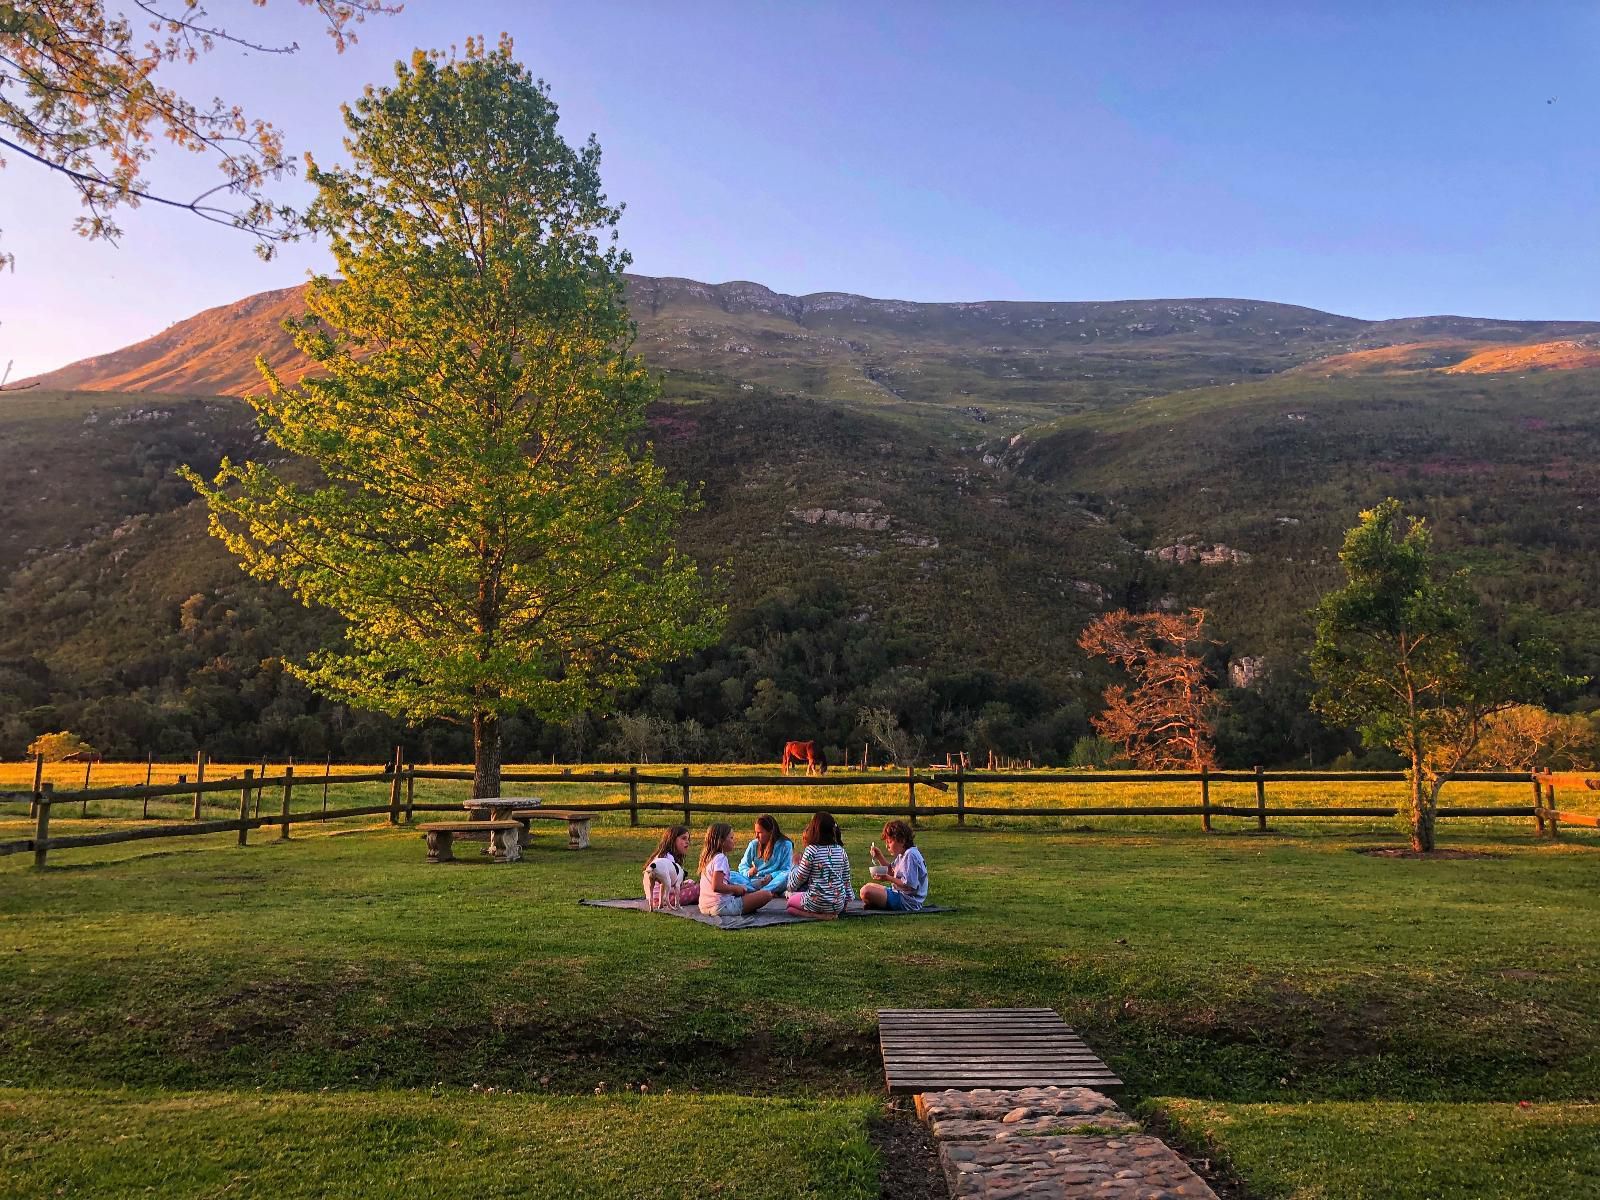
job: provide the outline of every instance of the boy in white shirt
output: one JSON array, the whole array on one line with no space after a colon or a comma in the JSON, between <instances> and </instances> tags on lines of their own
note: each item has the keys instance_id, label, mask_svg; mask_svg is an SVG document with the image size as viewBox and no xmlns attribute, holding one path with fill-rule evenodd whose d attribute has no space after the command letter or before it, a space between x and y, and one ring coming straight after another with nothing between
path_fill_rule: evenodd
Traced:
<instances>
[{"instance_id":1,"label":"boy in white shirt","mask_svg":"<svg viewBox=\"0 0 1600 1200\"><path fill-rule=\"evenodd\" d=\"M874 864L887 870L882 882L863 885L859 897L866 907L911 912L920 911L925 906L928 889L928 871L921 852L914 847L914 833L905 821L896 819L887 823L881 832L893 861L874 842L869 849Z\"/></svg>"}]
</instances>

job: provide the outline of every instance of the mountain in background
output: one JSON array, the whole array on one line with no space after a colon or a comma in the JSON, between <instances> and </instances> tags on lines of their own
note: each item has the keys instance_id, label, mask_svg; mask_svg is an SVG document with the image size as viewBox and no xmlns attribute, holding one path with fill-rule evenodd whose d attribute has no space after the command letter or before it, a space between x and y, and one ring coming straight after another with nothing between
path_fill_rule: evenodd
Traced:
<instances>
[{"instance_id":1,"label":"mountain in background","mask_svg":"<svg viewBox=\"0 0 1600 1200\"><path fill-rule=\"evenodd\" d=\"M1203 604L1212 615L1218 675L1242 684L1222 736L1232 762L1324 758L1351 745L1304 712L1308 609L1338 579L1337 546L1359 511L1392 494L1435 521L1440 546L1500 605L1539 608L1554 622L1576 674L1600 675L1600 541L1591 511L1600 492L1600 324L1436 317L1370 322L1284 305L1242 300L922 304L829 293L794 298L754 284L629 277L639 350L664 384L651 418L659 459L674 477L701 485L706 505L683 528L684 548L724 573L732 617L725 641L623 700L629 720L512 728L514 753L767 757L797 733L859 748L861 706L891 706L931 752L965 748L1060 762L1084 734L1108 676L1076 651L1076 631L1104 608ZM205 516L172 468L260 454L264 445L239 395L258 388L257 354L292 381L304 368L280 323L303 314L298 287L206 311L140 344L68 366L0 399L0 756L15 754L35 731L70 726L112 752L382 755L398 733L390 721L325 705L289 679L280 663L337 634L336 622L244 577L205 532ZM411 735L423 752L459 753L450 730Z\"/></svg>"},{"instance_id":2,"label":"mountain in background","mask_svg":"<svg viewBox=\"0 0 1600 1200\"><path fill-rule=\"evenodd\" d=\"M638 327L638 349L650 364L676 374L690 387L694 375L911 417L941 427L988 423L1010 432L1064 414L1185 388L1244 381L1295 369L1334 374L1441 367L1488 372L1595 366L1600 360L1600 323L1499 321L1445 316L1369 322L1290 305L1226 299L1048 303L1036 302L917 303L837 293L790 296L747 281L712 285L684 279L628 276L628 303ZM286 381L298 380L308 366L281 325L304 314L304 286L271 291L200 313L143 342L39 376L28 384L51 389L241 396L264 386L254 360L263 356Z\"/></svg>"}]
</instances>

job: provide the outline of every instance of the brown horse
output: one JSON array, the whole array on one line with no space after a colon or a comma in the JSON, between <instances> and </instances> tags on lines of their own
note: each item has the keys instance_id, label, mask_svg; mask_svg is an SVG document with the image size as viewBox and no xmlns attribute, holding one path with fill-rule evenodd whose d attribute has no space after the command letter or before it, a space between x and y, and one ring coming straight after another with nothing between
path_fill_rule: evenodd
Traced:
<instances>
[{"instance_id":1,"label":"brown horse","mask_svg":"<svg viewBox=\"0 0 1600 1200\"><path fill-rule=\"evenodd\" d=\"M825 756L814 741L790 741L785 743L782 759L782 771L788 775L792 763L805 762L807 775L825 773L828 765Z\"/></svg>"}]
</instances>

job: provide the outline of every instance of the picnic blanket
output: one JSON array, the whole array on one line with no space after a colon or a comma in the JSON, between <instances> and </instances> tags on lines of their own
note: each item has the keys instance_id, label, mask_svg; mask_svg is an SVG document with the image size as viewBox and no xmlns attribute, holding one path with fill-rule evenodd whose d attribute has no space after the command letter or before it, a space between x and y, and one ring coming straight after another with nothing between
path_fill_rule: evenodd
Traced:
<instances>
[{"instance_id":1,"label":"picnic blanket","mask_svg":"<svg viewBox=\"0 0 1600 1200\"><path fill-rule=\"evenodd\" d=\"M686 905L681 910L658 909L656 914L681 917L724 930L736 930L788 924L816 924L815 919L793 916L787 912L785 898L778 896L753 913L746 915L721 917L704 914L694 905ZM643 912L647 911L646 903L642 897L611 899L580 899L579 905L612 909L626 909ZM859 900L851 899L842 917L910 916L921 915L891 910L865 908ZM950 912L955 909L927 904L920 910L921 914Z\"/></svg>"}]
</instances>

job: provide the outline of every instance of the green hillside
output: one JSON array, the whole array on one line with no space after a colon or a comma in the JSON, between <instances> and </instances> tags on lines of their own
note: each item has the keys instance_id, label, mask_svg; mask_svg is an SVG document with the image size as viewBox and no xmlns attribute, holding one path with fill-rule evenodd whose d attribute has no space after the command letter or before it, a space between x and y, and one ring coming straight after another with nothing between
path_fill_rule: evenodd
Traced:
<instances>
[{"instance_id":1,"label":"green hillside","mask_svg":"<svg viewBox=\"0 0 1600 1200\"><path fill-rule=\"evenodd\" d=\"M1600 674L1600 527L1595 511L1600 489L1600 371L1571 371L1522 376L1459 376L1430 373L1382 378L1321 379L1299 376L1143 399L1111 412L1069 418L1040 429L1008 451L1007 463L1036 480L1064 483L1101 495L1131 522L1133 538L1148 546L1225 544L1251 556L1243 566L1184 567L1189 593L1210 597L1219 628L1241 653L1269 653L1310 635L1304 611L1340 578L1336 551L1356 512L1391 494L1434 522L1441 551L1474 573L1482 590L1503 602L1529 604L1553 617L1580 673Z\"/></svg>"},{"instance_id":2,"label":"green hillside","mask_svg":"<svg viewBox=\"0 0 1600 1200\"><path fill-rule=\"evenodd\" d=\"M631 279L641 349L664 376L651 431L668 472L700 486L705 505L683 529L684 546L717 576L733 615L725 640L620 702L630 719L547 729L511 723L512 755L763 757L801 730L835 748L861 745L860 707L890 706L931 752L966 748L1059 762L1083 734L1106 676L1081 660L1073 639L1086 620L1106 607L1205 604L1220 639L1216 669L1243 655L1271 663L1274 682L1236 700L1257 731L1223 746L1235 760L1336 754L1350 742L1307 719L1294 667L1310 640L1306 611L1338 575L1334 552L1357 512L1389 494L1436 521L1440 544L1498 603L1538 608L1554 622L1576 674L1600 675L1595 521L1600 371L1465 375L1422 369L1429 338L1513 346L1593 333L1586 325L1436 318L1372 323L1286 306L1240 301L922 305L838 295L786 297L756 285ZM384 718L323 705L283 673L282 662L337 634L337 623L245 578L204 531L204 517L173 468L257 454L262 444L242 402L208 395L80 390L124 380L157 388L246 386L242 348L298 303L294 289L203 314L143 343L56 373L79 390L35 389L0 399L0 757L15 755L41 729L72 727L109 752L381 756L402 732ZM460 754L459 734L436 728L406 735L421 753ZM1363 353L1391 345L1401 369L1370 370Z\"/></svg>"}]
</instances>

